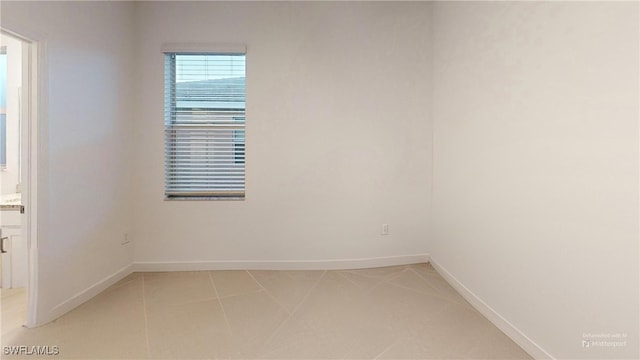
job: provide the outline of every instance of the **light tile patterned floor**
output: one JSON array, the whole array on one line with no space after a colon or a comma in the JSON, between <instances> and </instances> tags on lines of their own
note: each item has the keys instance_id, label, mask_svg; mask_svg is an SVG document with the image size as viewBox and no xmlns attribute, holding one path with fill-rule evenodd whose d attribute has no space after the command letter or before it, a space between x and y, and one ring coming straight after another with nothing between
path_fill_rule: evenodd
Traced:
<instances>
[{"instance_id":1,"label":"light tile patterned floor","mask_svg":"<svg viewBox=\"0 0 640 360\"><path fill-rule=\"evenodd\" d=\"M26 288L17 288L13 289L0 289L0 297L1 317L2 321L1 325L1 333L4 339L6 334L14 330L24 324L27 316L26 297Z\"/></svg>"},{"instance_id":2,"label":"light tile patterned floor","mask_svg":"<svg viewBox=\"0 0 640 360\"><path fill-rule=\"evenodd\" d=\"M158 273L134 273L83 305L52 323L35 329L18 328L5 333L3 320L3 345L59 345L61 355L42 358L123 359L252 359L418 359L449 358L466 359L479 358L530 359L526 353L475 310L442 279L429 264L412 265L348 271L214 271Z\"/></svg>"}]
</instances>

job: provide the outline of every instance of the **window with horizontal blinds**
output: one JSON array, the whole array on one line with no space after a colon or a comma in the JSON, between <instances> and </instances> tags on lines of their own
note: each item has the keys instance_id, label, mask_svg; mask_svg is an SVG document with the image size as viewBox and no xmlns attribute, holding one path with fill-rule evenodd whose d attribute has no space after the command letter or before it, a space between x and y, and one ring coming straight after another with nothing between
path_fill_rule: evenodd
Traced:
<instances>
[{"instance_id":1,"label":"window with horizontal blinds","mask_svg":"<svg viewBox=\"0 0 640 360\"><path fill-rule=\"evenodd\" d=\"M165 53L165 186L165 195L166 199L195 198L243 198L245 191L245 54L221 54Z\"/></svg>"}]
</instances>

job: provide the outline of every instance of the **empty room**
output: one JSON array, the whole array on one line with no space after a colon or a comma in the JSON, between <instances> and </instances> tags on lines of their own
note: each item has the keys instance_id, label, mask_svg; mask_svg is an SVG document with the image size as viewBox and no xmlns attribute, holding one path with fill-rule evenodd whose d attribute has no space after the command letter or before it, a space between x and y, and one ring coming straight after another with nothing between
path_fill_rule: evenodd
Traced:
<instances>
[{"instance_id":1,"label":"empty room","mask_svg":"<svg viewBox=\"0 0 640 360\"><path fill-rule=\"evenodd\" d=\"M0 1L0 251L2 358L41 359L640 359L640 259L639 232L640 2L402 1L4 1Z\"/></svg>"}]
</instances>

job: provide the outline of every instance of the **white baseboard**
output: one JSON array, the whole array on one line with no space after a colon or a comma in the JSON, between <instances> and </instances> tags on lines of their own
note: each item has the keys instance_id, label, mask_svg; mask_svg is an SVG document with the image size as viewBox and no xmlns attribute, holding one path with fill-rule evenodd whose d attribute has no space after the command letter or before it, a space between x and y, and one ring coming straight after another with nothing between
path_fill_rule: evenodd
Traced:
<instances>
[{"instance_id":1,"label":"white baseboard","mask_svg":"<svg viewBox=\"0 0 640 360\"><path fill-rule=\"evenodd\" d=\"M349 269L370 268L411 264L429 262L429 254L417 254L415 255L407 255L383 257L352 259L330 260L289 260L269 261L267 260L229 261L166 261L134 262L132 266L134 272L187 271L220 270L332 270Z\"/></svg>"},{"instance_id":2,"label":"white baseboard","mask_svg":"<svg viewBox=\"0 0 640 360\"><path fill-rule=\"evenodd\" d=\"M79 306L105 290L109 287L133 272L131 265L127 265L114 273L104 278L96 283L77 293L71 297L52 308L50 312L44 316L38 318L38 321L35 326L43 325L54 320Z\"/></svg>"},{"instance_id":3,"label":"white baseboard","mask_svg":"<svg viewBox=\"0 0 640 360\"><path fill-rule=\"evenodd\" d=\"M477 310L497 327L535 359L556 359L537 344L516 327L503 317L463 284L455 277L435 260L431 256L430 262L439 274L453 287Z\"/></svg>"},{"instance_id":4,"label":"white baseboard","mask_svg":"<svg viewBox=\"0 0 640 360\"><path fill-rule=\"evenodd\" d=\"M331 270L369 268L429 262L429 254L417 254L415 255L407 255L383 257L353 259L331 260L269 261L177 261L155 262L135 262L124 267L74 295L52 308L49 313L37 318L37 323L33 324L34 327L40 326L56 319L89 300L120 280L133 272L186 271L225 270Z\"/></svg>"}]
</instances>

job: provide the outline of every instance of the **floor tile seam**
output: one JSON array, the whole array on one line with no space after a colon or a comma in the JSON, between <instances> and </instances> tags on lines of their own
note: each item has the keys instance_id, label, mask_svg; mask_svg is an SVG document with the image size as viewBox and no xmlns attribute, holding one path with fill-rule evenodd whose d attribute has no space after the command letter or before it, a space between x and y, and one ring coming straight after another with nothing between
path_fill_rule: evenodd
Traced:
<instances>
[{"instance_id":1,"label":"floor tile seam","mask_svg":"<svg viewBox=\"0 0 640 360\"><path fill-rule=\"evenodd\" d=\"M265 292L265 290L263 289L257 289L259 290L254 290L246 292L240 293L230 294L232 295L218 296L217 298L221 300L246 295L256 294L258 293Z\"/></svg>"},{"instance_id":2,"label":"floor tile seam","mask_svg":"<svg viewBox=\"0 0 640 360\"><path fill-rule=\"evenodd\" d=\"M227 315L221 300L220 299L215 282L210 271L207 272L210 282L214 290L216 297L217 300L221 308L230 335L233 336L232 333L230 323L228 319Z\"/></svg>"},{"instance_id":3,"label":"floor tile seam","mask_svg":"<svg viewBox=\"0 0 640 360\"><path fill-rule=\"evenodd\" d=\"M320 277L319 277L300 302L294 309L290 315L294 315L304 303L313 291L315 290L319 283L320 283L327 273L326 269Z\"/></svg>"},{"instance_id":4,"label":"floor tile seam","mask_svg":"<svg viewBox=\"0 0 640 360\"><path fill-rule=\"evenodd\" d=\"M438 282L438 281L447 283L446 282L445 278L444 280L440 275L424 275L414 270L411 270L416 274L424 281L428 283L433 281Z\"/></svg>"},{"instance_id":5,"label":"floor tile seam","mask_svg":"<svg viewBox=\"0 0 640 360\"><path fill-rule=\"evenodd\" d=\"M483 342L483 339L476 339L473 342L465 352L465 356L468 358L473 358L469 356L469 355L474 352L480 347ZM495 333L491 335L492 338L495 337ZM512 341L511 339L508 340Z\"/></svg>"},{"instance_id":6,"label":"floor tile seam","mask_svg":"<svg viewBox=\"0 0 640 360\"><path fill-rule=\"evenodd\" d=\"M134 280L130 280L123 283L117 283L112 285L106 289L105 289L104 293L107 293L125 286L130 284L139 279L132 279Z\"/></svg>"},{"instance_id":7,"label":"floor tile seam","mask_svg":"<svg viewBox=\"0 0 640 360\"><path fill-rule=\"evenodd\" d=\"M260 356L258 356L258 359L268 359L265 357L273 354L279 351L294 347L294 346L298 344L298 342L294 342L280 346L265 353ZM306 329L313 333L313 336L317 336L316 332L314 329L310 328L304 328ZM269 339L262 345L268 345L268 344L271 339ZM273 358L268 358L271 359Z\"/></svg>"},{"instance_id":8,"label":"floor tile seam","mask_svg":"<svg viewBox=\"0 0 640 360\"><path fill-rule=\"evenodd\" d=\"M220 299L220 300L235 297L252 294L256 294L264 291L263 289L254 290L249 292L233 294L231 295L219 296L216 292L216 295L212 297L208 297L199 299L190 300L182 302L174 303L161 303L158 305L173 306L177 306L197 303L210 301Z\"/></svg>"},{"instance_id":9,"label":"floor tile seam","mask_svg":"<svg viewBox=\"0 0 640 360\"><path fill-rule=\"evenodd\" d=\"M411 269L421 280L431 288L435 290L438 294L441 294L441 296L445 296L443 291L430 284L428 280L424 278L421 274L412 269ZM461 299L465 301L465 302L458 301L456 300L451 300L461 304L465 304L466 300L454 289L453 289L456 294L460 295ZM444 281L447 285L446 280L443 279L440 281Z\"/></svg>"},{"instance_id":10,"label":"floor tile seam","mask_svg":"<svg viewBox=\"0 0 640 360\"><path fill-rule=\"evenodd\" d=\"M144 276L141 272L140 275L134 276L131 275L135 274L137 273L130 273L130 274L117 281L115 284L118 284L118 282L127 283L132 281L139 280L144 278Z\"/></svg>"},{"instance_id":11,"label":"floor tile seam","mask_svg":"<svg viewBox=\"0 0 640 360\"><path fill-rule=\"evenodd\" d=\"M201 303L214 301L219 299L219 298L215 296L213 297L209 297L184 301L178 302L177 303L167 302L153 303L155 304L151 306L164 307L174 307L188 305Z\"/></svg>"},{"instance_id":12,"label":"floor tile seam","mask_svg":"<svg viewBox=\"0 0 640 360\"><path fill-rule=\"evenodd\" d=\"M410 269L409 266L404 266L404 268L400 270L395 271L389 274L382 276L382 281L386 281L386 280L394 278L407 271Z\"/></svg>"},{"instance_id":13,"label":"floor tile seam","mask_svg":"<svg viewBox=\"0 0 640 360\"><path fill-rule=\"evenodd\" d=\"M200 274L207 273L211 271L217 271L215 270L189 270L185 271L177 270L170 270L166 271L153 271L133 272L137 273L155 278L172 277L186 276L190 276Z\"/></svg>"},{"instance_id":14,"label":"floor tile seam","mask_svg":"<svg viewBox=\"0 0 640 360\"><path fill-rule=\"evenodd\" d=\"M361 276L371 280L375 280L379 282L374 286L374 287L388 280L397 276L401 273L406 271L409 268L407 267L403 269L383 276L372 276L358 273L352 270L339 270L336 272L344 272L359 276Z\"/></svg>"},{"instance_id":15,"label":"floor tile seam","mask_svg":"<svg viewBox=\"0 0 640 360\"><path fill-rule=\"evenodd\" d=\"M362 289L362 287L354 281L346 276L339 271L335 273L337 274L337 275L346 280L357 287L357 288Z\"/></svg>"},{"instance_id":16,"label":"floor tile seam","mask_svg":"<svg viewBox=\"0 0 640 360\"><path fill-rule=\"evenodd\" d=\"M260 283L251 272L247 270L247 272L252 278L264 291L271 299L287 313L287 315L291 315L291 313L284 305L280 303L278 299Z\"/></svg>"},{"instance_id":17,"label":"floor tile seam","mask_svg":"<svg viewBox=\"0 0 640 360\"><path fill-rule=\"evenodd\" d=\"M401 341L401 338L398 338L390 345L380 353L376 356L372 359L374 360L377 360L387 352Z\"/></svg>"},{"instance_id":18,"label":"floor tile seam","mask_svg":"<svg viewBox=\"0 0 640 360\"><path fill-rule=\"evenodd\" d=\"M167 278L184 278L201 276L208 275L208 273L218 271L226 271L224 270L192 270L186 271L174 270L169 271L156 271L140 272L140 274L148 280L151 280Z\"/></svg>"},{"instance_id":19,"label":"floor tile seam","mask_svg":"<svg viewBox=\"0 0 640 360\"><path fill-rule=\"evenodd\" d=\"M386 284L400 288L406 290L422 295L426 295L433 296L441 300L445 300L449 304L466 305L466 304L456 300L450 298L445 296L438 293L427 293L418 291L409 287L403 286L398 284L390 283L386 283Z\"/></svg>"},{"instance_id":20,"label":"floor tile seam","mask_svg":"<svg viewBox=\"0 0 640 360\"><path fill-rule=\"evenodd\" d=\"M357 270L336 270L336 272L344 272L349 273L355 275L361 276L369 279L380 280L381 280L381 277L379 276L373 276L360 273L357 272Z\"/></svg>"},{"instance_id":21,"label":"floor tile seam","mask_svg":"<svg viewBox=\"0 0 640 360\"><path fill-rule=\"evenodd\" d=\"M437 316L449 309L453 308L456 304L454 303L449 303L444 306L439 310L435 312L431 315L429 319L431 320L435 318ZM491 324L489 320L481 314L479 313L475 314L477 315L483 320ZM472 310L477 312L477 310L473 309Z\"/></svg>"},{"instance_id":22,"label":"floor tile seam","mask_svg":"<svg viewBox=\"0 0 640 360\"><path fill-rule=\"evenodd\" d=\"M511 345L519 349L526 357L522 358L522 357L516 359L527 359L532 360L533 358L517 343L507 335L500 329L496 327L497 331L496 333L490 335L491 343L495 343L497 337L502 337L506 338ZM482 341L477 341L470 349L469 354L473 348L473 350L477 349L482 343ZM503 359L508 359L507 357ZM489 325L493 325L492 323Z\"/></svg>"},{"instance_id":23,"label":"floor tile seam","mask_svg":"<svg viewBox=\"0 0 640 360\"><path fill-rule=\"evenodd\" d=\"M407 272L408 272L409 269L407 268L389 275L382 279L380 280L385 283L391 281L399 277L403 274Z\"/></svg>"},{"instance_id":24,"label":"floor tile seam","mask_svg":"<svg viewBox=\"0 0 640 360\"><path fill-rule=\"evenodd\" d=\"M293 347L296 343L295 342L293 343L287 344L276 348L261 354L260 356L257 356L257 359L274 359L272 358L267 356L269 356L279 351L289 348ZM263 346L267 345L269 340L263 344Z\"/></svg>"},{"instance_id":25,"label":"floor tile seam","mask_svg":"<svg viewBox=\"0 0 640 360\"><path fill-rule=\"evenodd\" d=\"M365 336L364 335L360 335L357 339L355 344L353 344L343 357L342 356L341 360L349 360L353 359L350 355L354 348L356 348L357 345L362 343L365 338ZM394 339L392 342L396 341L398 337L394 337ZM357 358L360 359L362 358Z\"/></svg>"},{"instance_id":26,"label":"floor tile seam","mask_svg":"<svg viewBox=\"0 0 640 360\"><path fill-rule=\"evenodd\" d=\"M419 346L423 350L429 350L429 348L425 346L424 342L423 337L418 334L415 333L415 329L412 329L408 330L408 336L406 337L407 341L417 341Z\"/></svg>"},{"instance_id":27,"label":"floor tile seam","mask_svg":"<svg viewBox=\"0 0 640 360\"><path fill-rule=\"evenodd\" d=\"M407 290L411 291L418 294L425 295L433 296L449 301L447 302L452 302L459 303L459 302L441 294L437 289L431 289L434 291L433 293L425 292L420 291L404 285L395 283L388 281L383 283L390 285Z\"/></svg>"},{"instance_id":28,"label":"floor tile seam","mask_svg":"<svg viewBox=\"0 0 640 360\"><path fill-rule=\"evenodd\" d=\"M380 286L380 285L385 284L385 282L378 280L378 282L371 287L365 291L365 294L371 295L372 292Z\"/></svg>"},{"instance_id":29,"label":"floor tile seam","mask_svg":"<svg viewBox=\"0 0 640 360\"><path fill-rule=\"evenodd\" d=\"M293 317L294 315L302 305L324 277L328 271L324 270L320 277L316 280L315 284L311 287L307 293L300 302L294 309L274 331L264 344L268 345L279 332L285 324L289 322Z\"/></svg>"},{"instance_id":30,"label":"floor tile seam","mask_svg":"<svg viewBox=\"0 0 640 360\"><path fill-rule=\"evenodd\" d=\"M412 268L408 268L412 271L419 276L420 276L421 279L428 282L427 276L428 277L434 278L434 280L440 280L445 281L440 274L434 271L432 275L424 275L421 273Z\"/></svg>"},{"instance_id":31,"label":"floor tile seam","mask_svg":"<svg viewBox=\"0 0 640 360\"><path fill-rule=\"evenodd\" d=\"M179 282L185 280L195 280L199 279L202 280L206 277L205 276L197 277L181 277L179 278L175 277L165 278L161 278L145 279L145 281L151 285L161 284L164 282L169 282L167 283L175 282ZM208 276L207 274L206 278L210 278L209 274Z\"/></svg>"},{"instance_id":32,"label":"floor tile seam","mask_svg":"<svg viewBox=\"0 0 640 360\"><path fill-rule=\"evenodd\" d=\"M388 277L388 276L385 278L371 278L377 280L377 283L365 292L366 293L370 293L381 285L384 284L392 284L388 282L391 279L393 279L393 277ZM403 269L403 270L399 272L403 272L407 269Z\"/></svg>"},{"instance_id":33,"label":"floor tile seam","mask_svg":"<svg viewBox=\"0 0 640 360\"><path fill-rule=\"evenodd\" d=\"M456 305L460 305L459 303L453 300L444 298L440 296L436 295L436 297L442 300L446 300L447 302L446 304L439 309L429 315L428 318L429 320L433 320L436 316L443 312L447 309L451 307ZM426 295L426 294L418 292L412 289L394 284L389 283L389 285L397 287L406 290L412 291L421 295ZM411 335L415 337L417 335Z\"/></svg>"},{"instance_id":34,"label":"floor tile seam","mask_svg":"<svg viewBox=\"0 0 640 360\"><path fill-rule=\"evenodd\" d=\"M144 314L145 330L145 337L147 353L147 359L151 359L151 351L149 337L148 315L147 307L146 303L145 284L145 280L143 275L142 278L142 290L143 310Z\"/></svg>"},{"instance_id":35,"label":"floor tile seam","mask_svg":"<svg viewBox=\"0 0 640 360\"><path fill-rule=\"evenodd\" d=\"M436 276L440 276L440 274L434 269L424 269L421 271L429 276L433 275ZM411 269L415 271L419 271L415 269L419 269L420 268L412 267L408 267Z\"/></svg>"},{"instance_id":36,"label":"floor tile seam","mask_svg":"<svg viewBox=\"0 0 640 360\"><path fill-rule=\"evenodd\" d=\"M133 285L133 282L137 281L139 279L133 279L126 282L119 284L117 283L109 287L103 291L100 295L105 295L110 293L116 290L123 288L123 287Z\"/></svg>"}]
</instances>

